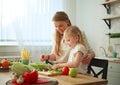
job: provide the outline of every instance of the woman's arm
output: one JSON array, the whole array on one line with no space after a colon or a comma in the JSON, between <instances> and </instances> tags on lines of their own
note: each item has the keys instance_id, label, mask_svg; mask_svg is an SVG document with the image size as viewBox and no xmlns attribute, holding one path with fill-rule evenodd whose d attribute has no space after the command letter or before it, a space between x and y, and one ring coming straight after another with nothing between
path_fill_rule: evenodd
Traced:
<instances>
[{"instance_id":1,"label":"woman's arm","mask_svg":"<svg viewBox=\"0 0 120 85\"><path fill-rule=\"evenodd\" d=\"M89 64L91 60L91 59L95 57L95 53L93 52L89 52L89 54L88 52L84 58L83 57L82 63L87 64Z\"/></svg>"}]
</instances>

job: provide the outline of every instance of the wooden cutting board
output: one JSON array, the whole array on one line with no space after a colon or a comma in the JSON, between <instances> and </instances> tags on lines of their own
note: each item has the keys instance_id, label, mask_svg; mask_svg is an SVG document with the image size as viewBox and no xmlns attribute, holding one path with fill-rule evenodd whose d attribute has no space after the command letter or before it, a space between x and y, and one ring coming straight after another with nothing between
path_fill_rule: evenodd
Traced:
<instances>
[{"instance_id":1,"label":"wooden cutting board","mask_svg":"<svg viewBox=\"0 0 120 85\"><path fill-rule=\"evenodd\" d=\"M37 72L41 75L50 76L61 75L61 73L54 73L47 71L39 71Z\"/></svg>"}]
</instances>

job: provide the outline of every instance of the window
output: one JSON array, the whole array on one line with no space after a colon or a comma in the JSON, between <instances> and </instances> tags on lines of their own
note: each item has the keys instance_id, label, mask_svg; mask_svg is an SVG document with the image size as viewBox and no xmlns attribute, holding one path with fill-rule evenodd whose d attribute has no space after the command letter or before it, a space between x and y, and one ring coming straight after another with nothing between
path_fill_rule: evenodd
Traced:
<instances>
[{"instance_id":1,"label":"window","mask_svg":"<svg viewBox=\"0 0 120 85\"><path fill-rule=\"evenodd\" d=\"M45 44L49 45L53 43L52 42L54 27L52 21L52 17L56 11L61 10L62 10L62 0L0 0L0 35L0 45L16 45L20 44L29 45L36 45Z\"/></svg>"}]
</instances>

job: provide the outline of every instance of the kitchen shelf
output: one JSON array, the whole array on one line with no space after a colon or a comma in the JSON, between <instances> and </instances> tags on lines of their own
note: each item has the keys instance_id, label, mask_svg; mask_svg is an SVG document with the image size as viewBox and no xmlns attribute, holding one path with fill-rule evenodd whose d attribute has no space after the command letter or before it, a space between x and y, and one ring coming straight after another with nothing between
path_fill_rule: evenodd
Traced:
<instances>
[{"instance_id":1,"label":"kitchen shelf","mask_svg":"<svg viewBox=\"0 0 120 85\"><path fill-rule=\"evenodd\" d=\"M106 8L108 14L112 13L111 12L111 4L116 3L119 1L117 0L109 0L111 1L107 1L101 4Z\"/></svg>"},{"instance_id":2,"label":"kitchen shelf","mask_svg":"<svg viewBox=\"0 0 120 85\"><path fill-rule=\"evenodd\" d=\"M117 2L119 1L117 0L109 0L111 1L107 1L103 3L101 4L103 5L111 4Z\"/></svg>"},{"instance_id":3,"label":"kitchen shelf","mask_svg":"<svg viewBox=\"0 0 120 85\"><path fill-rule=\"evenodd\" d=\"M103 20L108 19L115 19L120 18L120 15L118 15L114 16L116 15L112 16L113 15L103 18Z\"/></svg>"},{"instance_id":4,"label":"kitchen shelf","mask_svg":"<svg viewBox=\"0 0 120 85\"><path fill-rule=\"evenodd\" d=\"M111 28L111 19L116 19L120 18L120 15L115 15L117 16L109 16L102 19L103 21L104 19L104 21L107 25L109 28L110 30Z\"/></svg>"}]
</instances>

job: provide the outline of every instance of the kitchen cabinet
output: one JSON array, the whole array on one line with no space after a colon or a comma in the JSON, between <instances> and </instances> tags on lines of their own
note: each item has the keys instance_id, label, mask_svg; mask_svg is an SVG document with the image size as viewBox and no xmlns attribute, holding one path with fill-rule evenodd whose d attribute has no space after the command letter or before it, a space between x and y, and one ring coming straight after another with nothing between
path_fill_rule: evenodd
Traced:
<instances>
[{"instance_id":1,"label":"kitchen cabinet","mask_svg":"<svg viewBox=\"0 0 120 85\"><path fill-rule=\"evenodd\" d=\"M108 70L108 79L107 77L108 81L108 84L106 85L119 85L120 83L120 63L110 62L109 61Z\"/></svg>"}]
</instances>

